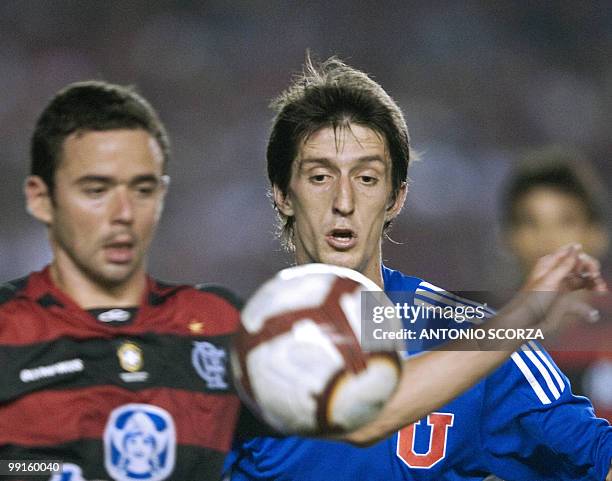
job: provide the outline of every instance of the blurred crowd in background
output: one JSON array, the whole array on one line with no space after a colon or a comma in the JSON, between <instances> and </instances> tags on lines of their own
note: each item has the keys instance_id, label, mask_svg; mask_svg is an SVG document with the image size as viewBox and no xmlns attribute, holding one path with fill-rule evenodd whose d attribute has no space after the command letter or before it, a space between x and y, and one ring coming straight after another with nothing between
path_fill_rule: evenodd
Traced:
<instances>
[{"instance_id":1,"label":"blurred crowd in background","mask_svg":"<svg viewBox=\"0 0 612 481\"><path fill-rule=\"evenodd\" d=\"M29 138L38 113L53 94L69 82L94 78L134 85L159 111L174 144L169 170L172 180L164 217L151 255L151 271L161 279L226 284L245 297L266 278L292 261L273 236L275 218L267 193L265 147L272 116L268 103L300 68L307 48L320 59L334 54L374 76L403 108L415 148L423 159L410 167L411 185L407 203L385 246L385 261L392 266L454 290L508 289L517 286L519 271L499 235L500 190L511 167L528 150L551 144L571 146L591 158L609 192L612 175L612 7L604 2L547 2L324 1L129 1L59 0L50 2L13 0L0 2L0 148L2 152L0 238L0 273L4 281L41 267L50 259L44 228L29 218L23 206L22 183L28 167ZM609 273L609 261L602 259Z\"/></svg>"}]
</instances>

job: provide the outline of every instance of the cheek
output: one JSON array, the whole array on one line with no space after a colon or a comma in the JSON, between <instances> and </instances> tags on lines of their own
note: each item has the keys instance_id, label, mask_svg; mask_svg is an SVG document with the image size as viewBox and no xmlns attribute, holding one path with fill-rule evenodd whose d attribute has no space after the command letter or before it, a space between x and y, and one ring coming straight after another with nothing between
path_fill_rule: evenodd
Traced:
<instances>
[{"instance_id":1,"label":"cheek","mask_svg":"<svg viewBox=\"0 0 612 481\"><path fill-rule=\"evenodd\" d=\"M74 224L75 229L85 231L90 230L103 222L107 215L107 208L105 204L100 201L95 202L89 201L83 201L79 199L69 198L62 202L63 207L57 208L58 215L64 220L64 224L70 223Z\"/></svg>"},{"instance_id":2,"label":"cheek","mask_svg":"<svg viewBox=\"0 0 612 481\"><path fill-rule=\"evenodd\" d=\"M535 242L536 235L530 230L522 229L514 235L515 243L518 247L523 248L523 249L532 246Z\"/></svg>"},{"instance_id":3,"label":"cheek","mask_svg":"<svg viewBox=\"0 0 612 481\"><path fill-rule=\"evenodd\" d=\"M294 217L296 221L296 225L300 225L303 228L307 226L315 227L322 225L325 215L325 211L323 199L313 200L315 199L298 202L294 202L293 208L294 212Z\"/></svg>"},{"instance_id":4,"label":"cheek","mask_svg":"<svg viewBox=\"0 0 612 481\"><path fill-rule=\"evenodd\" d=\"M70 243L74 245L78 244L82 239L90 236L95 230L97 222L96 217L73 208L74 209L63 209L57 212L54 218L54 229L58 234L62 236Z\"/></svg>"},{"instance_id":5,"label":"cheek","mask_svg":"<svg viewBox=\"0 0 612 481\"><path fill-rule=\"evenodd\" d=\"M136 223L136 228L144 237L151 235L155 229L160 219L162 211L162 205L156 205L150 207L144 208L139 212L138 219Z\"/></svg>"},{"instance_id":6,"label":"cheek","mask_svg":"<svg viewBox=\"0 0 612 481\"><path fill-rule=\"evenodd\" d=\"M369 225L372 232L382 232L385 222L387 211L387 204L379 202L376 202L376 204L371 204L367 206L364 210L364 214L363 221L364 225Z\"/></svg>"}]
</instances>

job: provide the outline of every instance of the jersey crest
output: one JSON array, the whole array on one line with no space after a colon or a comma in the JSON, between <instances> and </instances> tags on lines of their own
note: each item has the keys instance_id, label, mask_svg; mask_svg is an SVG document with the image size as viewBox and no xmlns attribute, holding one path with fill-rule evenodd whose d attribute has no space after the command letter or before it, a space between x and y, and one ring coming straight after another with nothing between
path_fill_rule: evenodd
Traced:
<instances>
[{"instance_id":1,"label":"jersey crest","mask_svg":"<svg viewBox=\"0 0 612 481\"><path fill-rule=\"evenodd\" d=\"M430 413L427 418L403 428L399 431L397 441L397 456L407 465L412 468L421 469L429 469L446 457L448 429L453 426L454 420L454 414L450 413ZM423 435L428 440L428 450L418 449L417 445L420 447L427 444L423 439ZM421 442L417 443L417 435Z\"/></svg>"},{"instance_id":2,"label":"jersey crest","mask_svg":"<svg viewBox=\"0 0 612 481\"><path fill-rule=\"evenodd\" d=\"M203 341L194 341L192 352L192 363L197 373L205 382L209 389L227 389L228 385L226 381L226 364L227 354L225 350L209 342Z\"/></svg>"}]
</instances>

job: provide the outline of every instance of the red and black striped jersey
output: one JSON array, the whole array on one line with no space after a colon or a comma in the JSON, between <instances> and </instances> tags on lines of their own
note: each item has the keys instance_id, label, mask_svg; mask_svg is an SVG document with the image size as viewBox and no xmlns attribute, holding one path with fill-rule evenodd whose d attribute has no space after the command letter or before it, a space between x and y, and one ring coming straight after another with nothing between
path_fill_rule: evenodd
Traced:
<instances>
[{"instance_id":1,"label":"red and black striped jersey","mask_svg":"<svg viewBox=\"0 0 612 481\"><path fill-rule=\"evenodd\" d=\"M5 285L0 289L0 459L57 460L64 462L64 474L50 479L61 481L102 480L128 481L144 479L152 481L172 480L195 481L218 479L225 454L230 447L239 405L229 370L229 342L239 320L238 302L232 294L219 287L207 286L166 285L149 278L141 304L132 309L114 308L85 311L53 284L46 269ZM27 479L17 476L3 479Z\"/></svg>"}]
</instances>

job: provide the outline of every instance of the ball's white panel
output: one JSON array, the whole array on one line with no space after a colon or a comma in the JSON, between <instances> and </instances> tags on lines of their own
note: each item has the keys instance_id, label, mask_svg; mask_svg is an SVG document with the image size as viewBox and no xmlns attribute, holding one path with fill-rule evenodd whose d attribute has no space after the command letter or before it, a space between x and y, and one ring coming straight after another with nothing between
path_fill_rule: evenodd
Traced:
<instances>
[{"instance_id":1,"label":"ball's white panel","mask_svg":"<svg viewBox=\"0 0 612 481\"><path fill-rule=\"evenodd\" d=\"M361 297L362 289L358 289L351 293L346 293L340 296L339 303L348 320L351 327L361 345Z\"/></svg>"},{"instance_id":2,"label":"ball's white panel","mask_svg":"<svg viewBox=\"0 0 612 481\"><path fill-rule=\"evenodd\" d=\"M323 273L305 277L297 277L290 279L283 279L277 276L264 284L247 303L242 312L242 322L246 330L250 333L256 333L262 328L267 319L286 312L309 308L314 308L322 304L329 292L334 280L334 275Z\"/></svg>"},{"instance_id":3,"label":"ball's white panel","mask_svg":"<svg viewBox=\"0 0 612 481\"><path fill-rule=\"evenodd\" d=\"M388 359L375 358L370 360L366 370L356 375L347 374L339 384L330 400L330 405L328 409L330 423L340 426L349 431L357 428L370 421L375 417L394 391L398 381L398 370Z\"/></svg>"},{"instance_id":4,"label":"ball's white panel","mask_svg":"<svg viewBox=\"0 0 612 481\"><path fill-rule=\"evenodd\" d=\"M371 317L371 313L366 313L364 318L362 311L362 297L363 293L372 290L363 286L351 293L347 293L340 296L339 302L348 320L351 327L360 343L362 345L362 322L372 322ZM370 297L370 304L375 298L378 301L376 305L383 307L389 307L393 308L393 303L383 292L379 292L375 297ZM387 317L388 324L387 329L397 331L402 328L401 319L394 317ZM401 343L400 348L404 345Z\"/></svg>"},{"instance_id":5,"label":"ball's white panel","mask_svg":"<svg viewBox=\"0 0 612 481\"><path fill-rule=\"evenodd\" d=\"M343 366L343 359L331 340L314 321L306 319L295 323L292 330L259 345L250 352L246 359L253 393L255 400L262 410L264 418L275 428L287 432L317 431L316 406L315 396L321 393L335 372Z\"/></svg>"}]
</instances>

